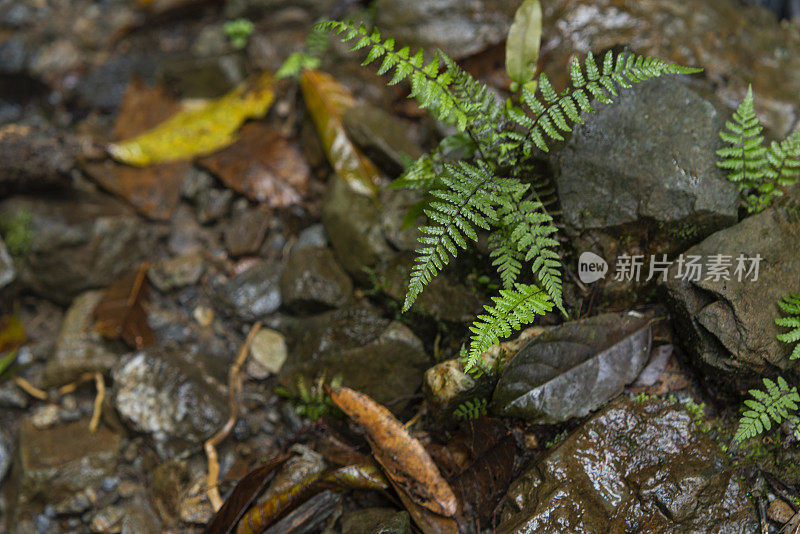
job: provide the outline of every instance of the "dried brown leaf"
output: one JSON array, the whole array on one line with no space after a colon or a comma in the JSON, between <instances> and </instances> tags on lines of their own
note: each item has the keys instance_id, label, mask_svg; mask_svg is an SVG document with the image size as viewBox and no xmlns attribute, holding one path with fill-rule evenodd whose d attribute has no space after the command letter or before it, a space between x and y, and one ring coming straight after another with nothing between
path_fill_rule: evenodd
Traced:
<instances>
[{"instance_id":1,"label":"dried brown leaf","mask_svg":"<svg viewBox=\"0 0 800 534\"><path fill-rule=\"evenodd\" d=\"M332 401L351 418L366 430L375 458L381 465L394 485L409 496L417 504L437 514L450 517L456 513L457 503L455 495L426 450L388 410L365 395L345 387L328 388Z\"/></svg>"},{"instance_id":2,"label":"dried brown leaf","mask_svg":"<svg viewBox=\"0 0 800 534\"><path fill-rule=\"evenodd\" d=\"M119 279L105 290L102 298L95 308L93 314L96 320L94 329L103 336L110 339L120 339L133 348L138 350L155 343L155 338L147 322L147 316L143 305L146 299L147 285L146 276L148 265L145 261L137 271Z\"/></svg>"}]
</instances>

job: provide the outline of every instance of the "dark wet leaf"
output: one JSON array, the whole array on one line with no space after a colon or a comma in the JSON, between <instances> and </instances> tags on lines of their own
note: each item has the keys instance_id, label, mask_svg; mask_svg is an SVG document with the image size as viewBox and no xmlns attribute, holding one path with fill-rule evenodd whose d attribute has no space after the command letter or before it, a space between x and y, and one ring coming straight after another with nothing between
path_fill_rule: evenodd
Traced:
<instances>
[{"instance_id":1,"label":"dark wet leaf","mask_svg":"<svg viewBox=\"0 0 800 534\"><path fill-rule=\"evenodd\" d=\"M368 464L371 460L371 457L358 451L355 447L345 442L339 437L329 430L315 442L314 449L320 453L328 464L343 466Z\"/></svg>"},{"instance_id":2,"label":"dark wet leaf","mask_svg":"<svg viewBox=\"0 0 800 534\"><path fill-rule=\"evenodd\" d=\"M18 315L16 313L6 316L0 317L0 355L8 351L14 350L21 346L27 340L26 336L24 326Z\"/></svg>"},{"instance_id":3,"label":"dark wet leaf","mask_svg":"<svg viewBox=\"0 0 800 534\"><path fill-rule=\"evenodd\" d=\"M147 322L147 315L143 306L146 300L148 286L146 275L148 267L148 263L143 263L137 271L119 279L105 290L102 298L95 308L93 314L96 320L94 329L107 339L120 339L133 349L140 349L155 343L155 338Z\"/></svg>"},{"instance_id":4,"label":"dark wet leaf","mask_svg":"<svg viewBox=\"0 0 800 534\"><path fill-rule=\"evenodd\" d=\"M462 507L462 513L476 518L481 524L485 524L491 517L494 510L507 491L512 478L516 449L516 445L512 435L507 434L479 457L465 470L452 481L453 487L461 499Z\"/></svg>"},{"instance_id":5,"label":"dark wet leaf","mask_svg":"<svg viewBox=\"0 0 800 534\"><path fill-rule=\"evenodd\" d=\"M505 415L542 423L554 423L585 415L617 395L638 376L650 354L652 317L626 314L604 314L552 328L523 347L507 364L494 394L493 401L494 410Z\"/></svg>"},{"instance_id":6,"label":"dark wet leaf","mask_svg":"<svg viewBox=\"0 0 800 534\"><path fill-rule=\"evenodd\" d=\"M339 506L341 502L341 496L331 491L323 491L308 500L264 532L264 534L309 534L313 532L318 532L321 526ZM241 534L246 534L246 530Z\"/></svg>"},{"instance_id":7,"label":"dark wet leaf","mask_svg":"<svg viewBox=\"0 0 800 534\"><path fill-rule=\"evenodd\" d=\"M256 468L240 479L232 492L204 530L204 534L227 534L233 531L239 521L258 496L272 479L275 471L287 461L289 455L282 455Z\"/></svg>"},{"instance_id":8,"label":"dark wet leaf","mask_svg":"<svg viewBox=\"0 0 800 534\"><path fill-rule=\"evenodd\" d=\"M446 517L435 513L417 503L397 482L390 478L389 480L406 508L415 524L419 527L423 534L458 534L458 526L456 521L451 517Z\"/></svg>"},{"instance_id":9,"label":"dark wet leaf","mask_svg":"<svg viewBox=\"0 0 800 534\"><path fill-rule=\"evenodd\" d=\"M252 122L243 127L236 142L224 149L201 159L198 163L219 177L225 185L255 201L264 203L271 207L280 208L298 204L307 192L310 175L310 169L295 143L284 137L274 128L259 122Z\"/></svg>"},{"instance_id":10,"label":"dark wet leaf","mask_svg":"<svg viewBox=\"0 0 800 534\"><path fill-rule=\"evenodd\" d=\"M375 458L385 471L395 487L399 487L416 503L437 514L451 516L455 514L457 505L455 495L426 450L388 410L365 395L345 387L328 388L332 401L351 418L365 429Z\"/></svg>"},{"instance_id":11,"label":"dark wet leaf","mask_svg":"<svg viewBox=\"0 0 800 534\"><path fill-rule=\"evenodd\" d=\"M320 479L320 484L349 489L370 490L383 490L388 489L389 485L387 481L379 467L373 463L366 464L346 466L332 471Z\"/></svg>"},{"instance_id":12,"label":"dark wet leaf","mask_svg":"<svg viewBox=\"0 0 800 534\"><path fill-rule=\"evenodd\" d=\"M306 105L313 120L329 161L336 173L356 192L374 197L377 193L380 174L377 168L352 142L347 136L342 117L356 103L351 92L344 86L327 73L314 70L305 70L301 77L301 87Z\"/></svg>"}]
</instances>

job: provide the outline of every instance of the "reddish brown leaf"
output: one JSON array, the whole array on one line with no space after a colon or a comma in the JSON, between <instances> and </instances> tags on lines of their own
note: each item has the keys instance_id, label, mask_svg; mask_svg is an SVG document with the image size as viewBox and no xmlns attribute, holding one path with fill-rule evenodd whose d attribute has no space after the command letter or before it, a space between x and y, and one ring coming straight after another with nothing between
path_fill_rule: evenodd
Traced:
<instances>
[{"instance_id":1,"label":"reddish brown leaf","mask_svg":"<svg viewBox=\"0 0 800 534\"><path fill-rule=\"evenodd\" d=\"M190 164L186 162L165 163L145 168L136 168L118 164L111 161L84 164L84 169L100 186L124 199L143 215L151 219L162 220L169 219L180 201L181 186ZM132 137L150 129L176 113L181 107L162 87L149 88L142 81L132 80L127 89L118 114L114 129L114 135L120 139Z\"/></svg>"},{"instance_id":2,"label":"reddish brown leaf","mask_svg":"<svg viewBox=\"0 0 800 534\"><path fill-rule=\"evenodd\" d=\"M148 264L144 262L137 271L119 279L105 290L102 298L95 308L93 314L96 320L94 329L103 336L110 339L121 339L131 347L137 350L155 343L155 338L147 323L147 316L143 305L146 299L147 285L146 275Z\"/></svg>"},{"instance_id":3,"label":"reddish brown leaf","mask_svg":"<svg viewBox=\"0 0 800 534\"><path fill-rule=\"evenodd\" d=\"M259 122L251 122L242 128L237 141L225 149L200 159L198 163L219 177L225 185L255 201L264 203L271 207L282 208L299 203L308 190L308 182L310 178L310 169L296 145L281 135L276 129Z\"/></svg>"},{"instance_id":4,"label":"reddish brown leaf","mask_svg":"<svg viewBox=\"0 0 800 534\"><path fill-rule=\"evenodd\" d=\"M300 83L306 106L313 120L329 161L334 170L354 191L365 195L376 196L380 175L378 168L348 139L343 122L344 112L355 104L354 98L348 89L327 73L314 70L307 70L302 74Z\"/></svg>"},{"instance_id":5,"label":"reddish brown leaf","mask_svg":"<svg viewBox=\"0 0 800 534\"><path fill-rule=\"evenodd\" d=\"M327 463L340 466L365 464L370 462L371 457L358 451L353 446L346 443L339 437L330 430L316 440L313 448L321 454Z\"/></svg>"},{"instance_id":6,"label":"reddish brown leaf","mask_svg":"<svg viewBox=\"0 0 800 534\"><path fill-rule=\"evenodd\" d=\"M391 480L416 503L437 514L451 517L456 513L457 503L454 493L425 449L388 410L365 395L345 387L328 388L332 401L351 418L365 428L374 456L384 469Z\"/></svg>"},{"instance_id":7,"label":"reddish brown leaf","mask_svg":"<svg viewBox=\"0 0 800 534\"><path fill-rule=\"evenodd\" d=\"M257 534L262 532L289 510L309 497L319 490L318 482L324 473L317 473L307 477L289 489L276 494L264 502L253 507L243 516L236 530L236 534Z\"/></svg>"},{"instance_id":8,"label":"reddish brown leaf","mask_svg":"<svg viewBox=\"0 0 800 534\"><path fill-rule=\"evenodd\" d=\"M230 534L243 515L271 480L275 470L285 463L289 456L282 455L253 470L240 479L232 492L204 530L204 534Z\"/></svg>"},{"instance_id":9,"label":"reddish brown leaf","mask_svg":"<svg viewBox=\"0 0 800 534\"><path fill-rule=\"evenodd\" d=\"M460 497L463 508L462 512L476 518L483 525L489 520L500 499L505 495L512 478L516 447L513 436L508 434L476 460L465 470L453 480L453 487Z\"/></svg>"},{"instance_id":10,"label":"reddish brown leaf","mask_svg":"<svg viewBox=\"0 0 800 534\"><path fill-rule=\"evenodd\" d=\"M451 517L447 517L437 514L418 504L396 483L390 478L390 482L395 489L398 495L417 526L422 530L423 534L458 534L458 526L456 521Z\"/></svg>"}]
</instances>

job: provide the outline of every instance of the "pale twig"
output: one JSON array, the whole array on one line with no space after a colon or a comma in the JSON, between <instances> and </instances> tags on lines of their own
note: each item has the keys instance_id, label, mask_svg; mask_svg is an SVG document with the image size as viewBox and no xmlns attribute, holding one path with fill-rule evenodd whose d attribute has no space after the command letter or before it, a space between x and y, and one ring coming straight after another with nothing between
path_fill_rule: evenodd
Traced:
<instances>
[{"instance_id":1,"label":"pale twig","mask_svg":"<svg viewBox=\"0 0 800 534\"><path fill-rule=\"evenodd\" d=\"M229 371L228 379L229 397L229 417L221 429L204 443L204 447L208 461L207 492L208 498L215 512L219 510L223 504L218 487L218 481L220 468L216 448L231 432L236 422L238 415L238 398L242 388L241 369L247 357L252 340L261 327L261 322L254 324Z\"/></svg>"},{"instance_id":2,"label":"pale twig","mask_svg":"<svg viewBox=\"0 0 800 534\"><path fill-rule=\"evenodd\" d=\"M105 385L102 374L98 372L94 375L97 393L94 402L93 414L89 425L90 432L95 432L98 427L102 411L102 404L105 398Z\"/></svg>"},{"instance_id":3,"label":"pale twig","mask_svg":"<svg viewBox=\"0 0 800 534\"><path fill-rule=\"evenodd\" d=\"M14 380L18 387L33 397L41 400L46 401L50 399L46 391L37 388L25 379L15 375Z\"/></svg>"}]
</instances>

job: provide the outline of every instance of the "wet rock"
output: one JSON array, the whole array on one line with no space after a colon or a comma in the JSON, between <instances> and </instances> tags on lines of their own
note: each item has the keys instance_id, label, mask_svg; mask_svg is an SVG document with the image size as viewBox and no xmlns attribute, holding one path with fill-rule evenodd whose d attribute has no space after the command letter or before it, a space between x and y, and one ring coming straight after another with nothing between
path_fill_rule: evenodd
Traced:
<instances>
[{"instance_id":1,"label":"wet rock","mask_svg":"<svg viewBox=\"0 0 800 534\"><path fill-rule=\"evenodd\" d=\"M151 435L162 452L169 449L195 446L215 433L227 416L227 404L218 384L210 377L202 373L198 367L184 360L177 354L157 349L141 351L124 357L113 371L114 383L113 402L119 413L134 429Z\"/></svg>"},{"instance_id":2,"label":"wet rock","mask_svg":"<svg viewBox=\"0 0 800 534\"><path fill-rule=\"evenodd\" d=\"M65 384L75 380L84 373L107 372L118 362L121 347L105 341L93 328L95 321L93 314L94 309L101 300L103 292L98 290L83 293L75 299L65 315L57 338L53 355L47 359L44 375L45 386L50 387Z\"/></svg>"},{"instance_id":3,"label":"wet rock","mask_svg":"<svg viewBox=\"0 0 800 534\"><path fill-rule=\"evenodd\" d=\"M380 192L380 198L382 203L381 224L384 234L391 245L401 251L414 252L419 246L418 238L419 234L417 228L425 223L425 216L421 213L413 221L408 221L410 212L419 207L419 203L425 201L425 196L421 191L409 190L387 190Z\"/></svg>"},{"instance_id":4,"label":"wet rock","mask_svg":"<svg viewBox=\"0 0 800 534\"><path fill-rule=\"evenodd\" d=\"M0 289L8 285L13 282L16 276L16 272L13 261L1 237L0 238Z\"/></svg>"},{"instance_id":5,"label":"wet rock","mask_svg":"<svg viewBox=\"0 0 800 534\"><path fill-rule=\"evenodd\" d=\"M315 224L303 230L298 236L297 240L292 248L292 252L310 247L323 248L328 245L328 238L326 234L324 226L321 224Z\"/></svg>"},{"instance_id":6,"label":"wet rock","mask_svg":"<svg viewBox=\"0 0 800 534\"><path fill-rule=\"evenodd\" d=\"M233 0L226 3L224 11L225 16L230 19L244 17L253 19L258 18L269 12L274 13L289 7L298 9L309 12L305 16L310 17L310 22L313 22L314 17L329 14L331 10L337 3L333 0ZM339 5L349 3L343 1Z\"/></svg>"},{"instance_id":7,"label":"wet rock","mask_svg":"<svg viewBox=\"0 0 800 534\"><path fill-rule=\"evenodd\" d=\"M796 253L800 240L800 230L794 217L780 208L773 208L745 219L737 225L716 233L684 253L684 257L701 256L700 264L708 264L714 255L730 256L730 267L726 276L730 279L709 277L705 269L697 282L677 278L677 264L671 269L665 286L670 307L681 335L678 341L696 366L711 380L722 381L739 389L746 389L760 382L760 376L777 369L800 377L800 372L790 359L791 345L777 340L776 336L785 331L773 322L781 313L776 304L782 295L794 290L800 277L800 257ZM746 274L752 265L749 258L761 257L757 280L753 280L755 273ZM744 271L736 274L739 255L744 255Z\"/></svg>"},{"instance_id":8,"label":"wet rock","mask_svg":"<svg viewBox=\"0 0 800 534\"><path fill-rule=\"evenodd\" d=\"M106 197L91 195L68 195L61 198L44 198L34 199L15 197L0 204L0 220L28 220L27 229L29 252L19 264L19 278L21 282L46 298L61 303L67 303L75 296L88 289L107 286L121 275L133 269L152 248L152 236L132 212ZM80 204L80 211L74 208Z\"/></svg>"},{"instance_id":9,"label":"wet rock","mask_svg":"<svg viewBox=\"0 0 800 534\"><path fill-rule=\"evenodd\" d=\"M417 299L411 309L413 312L440 320L461 323L471 322L477 314L482 312L485 302L478 291L458 281L458 277L450 271L444 271L431 281ZM409 254L397 254L379 266L372 275L371 284L396 301L401 302L405 299L410 270L413 264L413 256Z\"/></svg>"},{"instance_id":10,"label":"wet rock","mask_svg":"<svg viewBox=\"0 0 800 534\"><path fill-rule=\"evenodd\" d=\"M3 419L0 429L0 484L8 472L14 457L16 437L16 431L14 422Z\"/></svg>"},{"instance_id":11,"label":"wet rock","mask_svg":"<svg viewBox=\"0 0 800 534\"><path fill-rule=\"evenodd\" d=\"M446 421L452 421L454 412L459 405L475 398L485 398L491 395L497 383L498 378L496 374L490 373L485 373L478 377L464 372L462 362L457 358L438 363L426 371L423 380L423 392L425 396L426 404L432 417ZM541 327L530 327L521 332L518 337L492 346L481 355L486 369L493 369L500 364L500 360L506 360L514 355L531 340L546 331Z\"/></svg>"},{"instance_id":12,"label":"wet rock","mask_svg":"<svg viewBox=\"0 0 800 534\"><path fill-rule=\"evenodd\" d=\"M691 532L748 533L757 531L758 521L743 484L717 446L698 430L690 415L677 406L658 401L636 402L621 397L586 422L515 481L509 489L498 533L623 532Z\"/></svg>"},{"instance_id":13,"label":"wet rock","mask_svg":"<svg viewBox=\"0 0 800 534\"><path fill-rule=\"evenodd\" d=\"M284 303L288 309L298 312L317 312L332 308L342 307L351 299L353 286L350 279L336 262L333 253L327 248L316 248L309 247L293 251L284 269L281 279L281 292Z\"/></svg>"},{"instance_id":14,"label":"wet rock","mask_svg":"<svg viewBox=\"0 0 800 534\"><path fill-rule=\"evenodd\" d=\"M214 179L211 174L203 170L192 167L188 172L182 184L182 188L181 192L183 197L187 200L196 201L199 195L213 187L214 183Z\"/></svg>"},{"instance_id":15,"label":"wet rock","mask_svg":"<svg viewBox=\"0 0 800 534\"><path fill-rule=\"evenodd\" d=\"M412 136L409 126L399 119L376 106L362 104L350 108L343 117L344 124L348 134L354 143L375 163L391 176L399 176L405 168L409 159L415 160L423 154L422 149L411 140Z\"/></svg>"},{"instance_id":16,"label":"wet rock","mask_svg":"<svg viewBox=\"0 0 800 534\"><path fill-rule=\"evenodd\" d=\"M53 188L63 188L69 185L68 173L73 168L78 149L77 142L73 139L45 129L23 125L10 124L0 128L0 198L15 193L42 190Z\"/></svg>"},{"instance_id":17,"label":"wet rock","mask_svg":"<svg viewBox=\"0 0 800 534\"><path fill-rule=\"evenodd\" d=\"M275 374L279 373L288 356L288 350L286 342L282 334L274 330L263 328L254 336L250 346L250 353L252 357L248 362L254 362L264 370L267 374ZM248 364L248 373L251 367Z\"/></svg>"},{"instance_id":18,"label":"wet rock","mask_svg":"<svg viewBox=\"0 0 800 534\"><path fill-rule=\"evenodd\" d=\"M388 36L394 37L399 43L423 47L427 50L441 49L455 59L463 58L481 51L490 46L501 42L505 39L515 11L519 4L508 0L489 2L477 0L464 1L448 0L377 0L376 5L376 25Z\"/></svg>"},{"instance_id":19,"label":"wet rock","mask_svg":"<svg viewBox=\"0 0 800 534\"><path fill-rule=\"evenodd\" d=\"M558 0L544 3L543 43L555 43L546 59L545 71L554 75L554 86L560 88L567 84L569 57L575 53L599 52L614 47L625 46L639 54L658 57L685 65L699 66L705 68L704 75L713 83L717 95L733 109L739 104L751 82L758 101L759 113L779 138L785 137L797 119L797 96L800 92L800 77L786 74L798 72L800 64L800 33L797 22L779 23L773 14L759 8L744 8L738 0L643 0Z\"/></svg>"},{"instance_id":20,"label":"wet rock","mask_svg":"<svg viewBox=\"0 0 800 534\"><path fill-rule=\"evenodd\" d=\"M112 505L106 507L98 512L92 517L90 525L92 532L106 534L121 532L121 524L126 513L126 509L122 506Z\"/></svg>"},{"instance_id":21,"label":"wet rock","mask_svg":"<svg viewBox=\"0 0 800 534\"><path fill-rule=\"evenodd\" d=\"M362 281L366 278L363 267L373 267L383 258L391 255L391 249L381 230L381 211L374 201L356 193L341 179L333 178L329 185L322 212L322 221L339 263L345 271L356 279Z\"/></svg>"},{"instance_id":22,"label":"wet rock","mask_svg":"<svg viewBox=\"0 0 800 534\"><path fill-rule=\"evenodd\" d=\"M344 515L342 521L342 531L351 534L407 534L411 532L410 519L408 512L404 511L400 511L390 508L368 508Z\"/></svg>"},{"instance_id":23,"label":"wet rock","mask_svg":"<svg viewBox=\"0 0 800 534\"><path fill-rule=\"evenodd\" d=\"M193 253L170 258L157 262L150 267L147 274L150 282L161 292L167 292L175 289L197 284L205 269L203 258L201 254Z\"/></svg>"},{"instance_id":24,"label":"wet rock","mask_svg":"<svg viewBox=\"0 0 800 534\"><path fill-rule=\"evenodd\" d=\"M299 322L290 338L289 356L278 377L280 384L292 391L296 391L296 378L302 374L307 384L323 373L329 378L341 374L343 384L373 397L377 402L384 403L412 395L418 387L429 361L418 338L406 327L400 323L382 318L369 308L353 307L325 313ZM396 402L387 406L393 410L399 406Z\"/></svg>"},{"instance_id":25,"label":"wet rock","mask_svg":"<svg viewBox=\"0 0 800 534\"><path fill-rule=\"evenodd\" d=\"M238 256L255 253L260 247L264 240L269 224L269 212L259 209L249 209L245 204L236 209L228 222L223 224L223 239L225 246L232 256Z\"/></svg>"},{"instance_id":26,"label":"wet rock","mask_svg":"<svg viewBox=\"0 0 800 534\"><path fill-rule=\"evenodd\" d=\"M94 432L88 432L89 420L85 419L41 430L35 428L29 419L23 419L20 426L18 496L15 515L20 519L42 511L47 504L52 505L56 508L80 508L80 502L70 500L90 489L97 491L105 478L113 474L120 447L120 437L102 425Z\"/></svg>"},{"instance_id":27,"label":"wet rock","mask_svg":"<svg viewBox=\"0 0 800 534\"><path fill-rule=\"evenodd\" d=\"M234 197L234 192L228 189L207 188L197 192L196 197L196 212L198 221L202 224L208 224L223 218L229 213Z\"/></svg>"},{"instance_id":28,"label":"wet rock","mask_svg":"<svg viewBox=\"0 0 800 534\"><path fill-rule=\"evenodd\" d=\"M721 146L718 133L725 122L714 106L689 87L674 79L659 79L644 83L622 93L613 106L599 106L597 113L587 119L587 123L577 127L564 148L552 158L559 199L564 213L565 231L573 237L573 247L579 251L593 251L609 262L612 271L604 283L608 294L621 297L644 286L613 280L615 262L621 255L673 253L699 241L712 233L737 221L739 199L736 188L715 165L715 151Z\"/></svg>"},{"instance_id":29,"label":"wet rock","mask_svg":"<svg viewBox=\"0 0 800 534\"><path fill-rule=\"evenodd\" d=\"M278 263L263 261L259 261L251 267L219 287L217 293L220 301L230 309L239 318L250 321L262 318L276 311L280 307L282 302L280 286L282 268Z\"/></svg>"},{"instance_id":30,"label":"wet rock","mask_svg":"<svg viewBox=\"0 0 800 534\"><path fill-rule=\"evenodd\" d=\"M619 394L626 385L634 381L650 355L652 317L627 314L604 314L558 326L537 337L520 350L505 366L492 400L493 409L499 413L541 423L555 423L585 415Z\"/></svg>"},{"instance_id":31,"label":"wet rock","mask_svg":"<svg viewBox=\"0 0 800 534\"><path fill-rule=\"evenodd\" d=\"M167 244L169 252L176 255L182 255L202 252L204 243L204 239L203 230L198 223L189 206L182 204L179 205L170 222L170 230Z\"/></svg>"},{"instance_id":32,"label":"wet rock","mask_svg":"<svg viewBox=\"0 0 800 534\"><path fill-rule=\"evenodd\" d=\"M188 55L181 55L166 58L160 62L156 77L160 81L185 98L217 98L227 93L244 80L244 66L242 58L239 54L228 54L219 56L199 57Z\"/></svg>"},{"instance_id":33,"label":"wet rock","mask_svg":"<svg viewBox=\"0 0 800 534\"><path fill-rule=\"evenodd\" d=\"M135 504L127 507L124 517L122 521L120 534L137 534L147 532L160 532L162 529L160 522L149 505L144 503L140 504Z\"/></svg>"}]
</instances>

